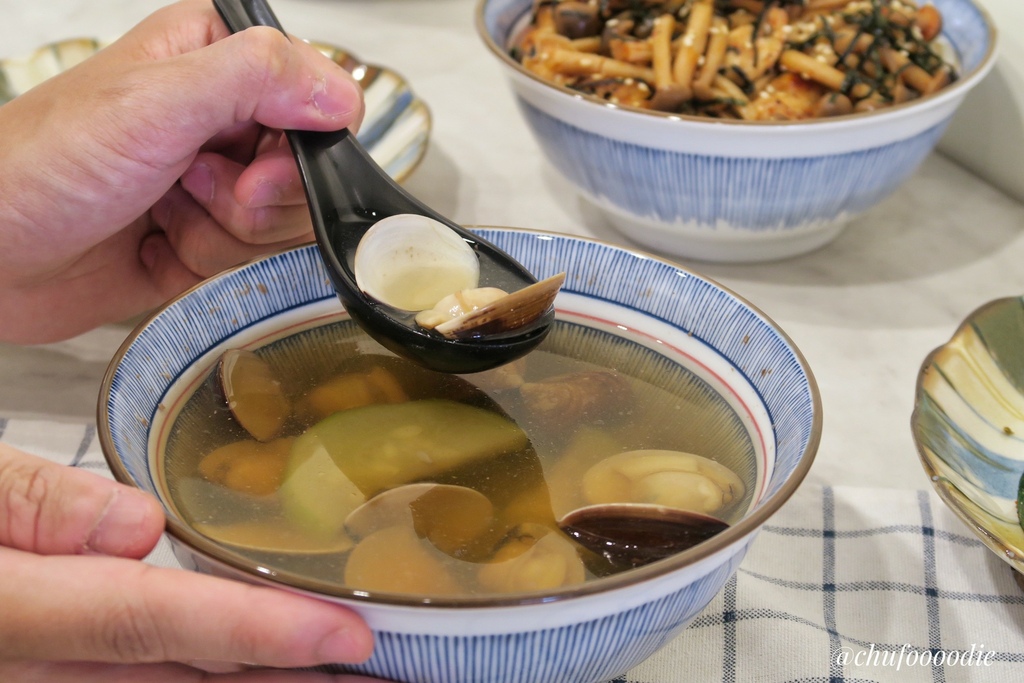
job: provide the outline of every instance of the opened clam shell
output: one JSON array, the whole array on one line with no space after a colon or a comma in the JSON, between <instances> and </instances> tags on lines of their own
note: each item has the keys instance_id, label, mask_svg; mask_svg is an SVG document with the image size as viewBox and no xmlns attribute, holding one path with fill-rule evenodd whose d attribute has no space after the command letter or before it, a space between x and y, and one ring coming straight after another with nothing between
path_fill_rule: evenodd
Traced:
<instances>
[{"instance_id":1,"label":"opened clam shell","mask_svg":"<svg viewBox=\"0 0 1024 683\"><path fill-rule=\"evenodd\" d=\"M491 302L436 326L434 330L446 337L454 339L476 338L505 333L524 327L537 320L550 309L565 279L565 273L561 273L505 295Z\"/></svg>"},{"instance_id":2,"label":"opened clam shell","mask_svg":"<svg viewBox=\"0 0 1024 683\"><path fill-rule=\"evenodd\" d=\"M390 489L373 497L349 514L345 520L345 530L355 539L365 538L380 530L394 526L409 526L415 529L418 536L426 538L437 548L450 555L455 555L491 526L493 519L493 506L490 500L480 492L464 486L420 482Z\"/></svg>"},{"instance_id":3,"label":"opened clam shell","mask_svg":"<svg viewBox=\"0 0 1024 683\"><path fill-rule=\"evenodd\" d=\"M222 354L214 371L216 386L227 407L240 425L254 438L260 441L269 441L278 435L292 413L292 405L269 364L252 351L240 349L229 349Z\"/></svg>"},{"instance_id":4,"label":"opened clam shell","mask_svg":"<svg viewBox=\"0 0 1024 683\"><path fill-rule=\"evenodd\" d=\"M381 302L401 310L418 311L429 309L446 296L462 290L477 288L481 268L477 256L470 245L458 234L440 222L424 216L411 214L397 214L375 223L360 240L355 255L354 270L357 284L362 291Z\"/></svg>"},{"instance_id":5,"label":"opened clam shell","mask_svg":"<svg viewBox=\"0 0 1024 683\"><path fill-rule=\"evenodd\" d=\"M555 589L579 584L585 580L586 570L574 544L562 535L544 525L528 523L516 528L498 549L492 561L480 567L477 578L482 589L497 593L529 592Z\"/></svg>"}]
</instances>

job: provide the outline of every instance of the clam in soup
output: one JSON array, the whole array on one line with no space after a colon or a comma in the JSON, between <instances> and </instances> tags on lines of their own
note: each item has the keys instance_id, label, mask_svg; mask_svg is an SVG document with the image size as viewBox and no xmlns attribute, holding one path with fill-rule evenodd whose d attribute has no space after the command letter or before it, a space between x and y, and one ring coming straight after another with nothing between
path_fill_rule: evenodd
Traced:
<instances>
[{"instance_id":1,"label":"clam in soup","mask_svg":"<svg viewBox=\"0 0 1024 683\"><path fill-rule=\"evenodd\" d=\"M307 329L254 350L225 351L207 378L183 401L157 450L164 493L188 524L217 543L254 559L267 571L301 576L335 589L430 596L470 596L555 591L653 561L697 543L738 519L748 509L757 475L755 448L743 419L713 387L685 367L636 341L561 319L538 350L512 364L479 374L460 376L433 373L386 352L349 321L339 320ZM611 540L592 541L608 528ZM652 512L662 526L650 528Z\"/></svg>"}]
</instances>

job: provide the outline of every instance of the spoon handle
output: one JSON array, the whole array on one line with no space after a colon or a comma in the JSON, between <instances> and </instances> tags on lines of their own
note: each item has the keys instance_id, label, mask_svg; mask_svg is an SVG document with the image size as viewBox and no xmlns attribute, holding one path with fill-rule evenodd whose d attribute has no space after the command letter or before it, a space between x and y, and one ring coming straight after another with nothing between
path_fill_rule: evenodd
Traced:
<instances>
[{"instance_id":1,"label":"spoon handle","mask_svg":"<svg viewBox=\"0 0 1024 683\"><path fill-rule=\"evenodd\" d=\"M357 287L351 265L345 256L353 254L362 235L368 225L390 215L405 213L427 216L445 225L460 235L473 247L481 261L481 271L492 274L485 285L512 291L537 283L536 277L503 251L425 205L394 181L374 160L348 129L329 132L289 130L286 134L302 175L310 209L314 216L315 234L323 252L333 259L332 275L344 279L342 286L350 290ZM214 0L214 5L230 30L237 32L256 26L268 26L285 32L266 0Z\"/></svg>"},{"instance_id":2,"label":"spoon handle","mask_svg":"<svg viewBox=\"0 0 1024 683\"><path fill-rule=\"evenodd\" d=\"M214 0L215 7L229 29L234 33L256 26L265 26L275 28L286 33L270 7L264 0Z\"/></svg>"}]
</instances>

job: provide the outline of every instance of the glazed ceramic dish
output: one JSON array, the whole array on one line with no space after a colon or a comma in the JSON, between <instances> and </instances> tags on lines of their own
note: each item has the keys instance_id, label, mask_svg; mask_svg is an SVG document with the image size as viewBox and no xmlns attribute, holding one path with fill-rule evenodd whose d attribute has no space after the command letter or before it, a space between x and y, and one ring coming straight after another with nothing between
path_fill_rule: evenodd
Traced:
<instances>
[{"instance_id":1,"label":"glazed ceramic dish","mask_svg":"<svg viewBox=\"0 0 1024 683\"><path fill-rule=\"evenodd\" d=\"M153 457L189 386L201 381L226 347L256 347L301 327L345 318L313 246L289 251L223 273L179 297L138 327L115 356L104 381L98 411L100 441L117 479L155 494L165 502L170 540L181 563L191 569L300 591L348 605L363 615L376 633L376 650L368 663L346 669L398 680L428 683L483 682L580 683L604 681L626 671L667 643L699 613L735 572L760 527L791 496L808 471L819 442L822 418L819 394L808 366L790 340L771 320L735 294L693 272L646 254L568 235L482 227L477 232L514 256L540 278L566 270L566 284L555 303L559 319L609 334L626 335L693 376L732 407L752 445L750 491L738 520L728 529L689 550L645 566L548 593L433 598L353 590L286 571L269 570L193 531L168 503Z\"/></svg>"},{"instance_id":2,"label":"glazed ceramic dish","mask_svg":"<svg viewBox=\"0 0 1024 683\"><path fill-rule=\"evenodd\" d=\"M425 103L414 94L403 77L388 68L365 63L342 48L313 42L320 51L350 72L364 90L365 114L358 138L377 163L394 178L400 182L410 175L425 154L431 129L431 115ZM0 60L0 105L41 82L76 65L101 49L104 43L91 39L75 39L50 44L23 58Z\"/></svg>"},{"instance_id":3,"label":"glazed ceramic dish","mask_svg":"<svg viewBox=\"0 0 1024 683\"><path fill-rule=\"evenodd\" d=\"M1015 297L993 301L968 316L949 342L932 352L924 362L919 376L912 424L913 434L924 466L942 499L999 557L1019 572L1024 572L1024 533L1017 517L1016 502L1019 484L1024 470L1024 299Z\"/></svg>"},{"instance_id":4,"label":"glazed ceramic dish","mask_svg":"<svg viewBox=\"0 0 1024 683\"><path fill-rule=\"evenodd\" d=\"M932 96L870 113L799 122L761 122L729 121L622 108L545 81L526 70L508 55L512 41L529 17L532 0L481 0L476 14L479 33L508 78L531 131L550 162L627 237L647 247L678 256L721 262L767 261L807 252L833 240L850 220L887 197L912 174L937 143L960 102L994 64L995 30L986 12L970 0L934 0L945 19L943 36L960 67L960 80Z\"/></svg>"}]
</instances>

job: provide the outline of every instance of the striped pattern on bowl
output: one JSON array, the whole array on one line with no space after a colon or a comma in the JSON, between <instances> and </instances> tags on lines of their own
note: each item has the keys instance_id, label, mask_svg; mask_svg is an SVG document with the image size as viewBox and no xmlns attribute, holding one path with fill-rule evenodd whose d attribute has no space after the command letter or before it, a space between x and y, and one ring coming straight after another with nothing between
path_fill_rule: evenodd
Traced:
<instances>
[{"instance_id":1,"label":"striped pattern on bowl","mask_svg":"<svg viewBox=\"0 0 1024 683\"><path fill-rule=\"evenodd\" d=\"M1024 533L1017 516L1016 503L1019 482L1024 471L1024 299L1016 297L992 301L970 315L947 343L932 352L924 362L919 377L911 428L922 462L940 496L967 525L1003 560L1024 573Z\"/></svg>"}]
</instances>

